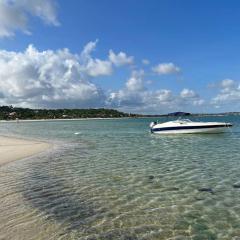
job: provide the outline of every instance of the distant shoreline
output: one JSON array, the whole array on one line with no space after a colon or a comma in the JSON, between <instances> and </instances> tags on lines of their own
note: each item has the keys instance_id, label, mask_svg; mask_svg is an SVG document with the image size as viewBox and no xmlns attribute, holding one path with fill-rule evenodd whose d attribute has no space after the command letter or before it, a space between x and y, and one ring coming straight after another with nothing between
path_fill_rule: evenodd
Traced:
<instances>
[{"instance_id":1,"label":"distant shoreline","mask_svg":"<svg viewBox=\"0 0 240 240\"><path fill-rule=\"evenodd\" d=\"M211 113L194 113L184 112L180 111L176 112L160 114L145 114L129 113L121 112L115 109L96 108L84 109L39 109L21 108L10 106L0 106L0 121L9 121L13 120L26 121L40 121L71 120L75 120L98 119L118 119L141 118L150 118L173 117L190 117L213 116L240 115L240 112Z\"/></svg>"},{"instance_id":2,"label":"distant shoreline","mask_svg":"<svg viewBox=\"0 0 240 240\"><path fill-rule=\"evenodd\" d=\"M152 118L162 118L166 117L173 118L184 117L182 118L195 117L203 117L214 116L218 117L225 116L240 116L240 113L221 113L217 114L211 113L209 114L193 114L185 116L180 116L162 115L146 115L135 117L116 117L112 118L110 117L102 118L98 117L94 118L68 118L61 118L37 119L26 119L8 120L0 120L0 123L13 122L11 123L26 122L39 122L58 121L78 121L97 120L112 120L129 119L133 119Z\"/></svg>"},{"instance_id":3,"label":"distant shoreline","mask_svg":"<svg viewBox=\"0 0 240 240\"><path fill-rule=\"evenodd\" d=\"M10 120L0 120L0 124L2 122L6 123L7 122L16 122L14 123L21 122L39 122L56 121L76 121L93 120L110 120L117 119L115 120L124 119L134 119L131 117L120 117L118 118L79 118L65 119L61 118L57 119L58 118L54 119L26 119ZM143 117L137 117L140 118L145 118Z\"/></svg>"}]
</instances>

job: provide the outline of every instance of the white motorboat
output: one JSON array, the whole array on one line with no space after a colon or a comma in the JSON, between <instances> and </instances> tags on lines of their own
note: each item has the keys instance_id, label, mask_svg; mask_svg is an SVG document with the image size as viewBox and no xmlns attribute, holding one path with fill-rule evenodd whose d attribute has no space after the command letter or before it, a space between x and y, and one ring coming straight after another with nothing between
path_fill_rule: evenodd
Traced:
<instances>
[{"instance_id":1,"label":"white motorboat","mask_svg":"<svg viewBox=\"0 0 240 240\"><path fill-rule=\"evenodd\" d=\"M165 123L151 122L150 124L150 128L152 133L163 134L173 134L180 133L184 134L189 133L220 133L226 131L229 127L233 127L231 123L219 122L194 122L188 119L177 119L179 120L164 122Z\"/></svg>"}]
</instances>

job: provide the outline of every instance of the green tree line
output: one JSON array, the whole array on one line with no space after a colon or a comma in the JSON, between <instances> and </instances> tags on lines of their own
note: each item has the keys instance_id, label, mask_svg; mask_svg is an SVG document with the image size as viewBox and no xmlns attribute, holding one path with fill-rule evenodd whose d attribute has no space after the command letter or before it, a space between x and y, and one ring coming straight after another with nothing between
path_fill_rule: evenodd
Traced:
<instances>
[{"instance_id":1,"label":"green tree line","mask_svg":"<svg viewBox=\"0 0 240 240\"><path fill-rule=\"evenodd\" d=\"M132 117L136 117L140 115L134 114L130 114L122 112L112 109L98 108L100 109L38 109L22 108L10 106L0 106L0 120L26 119L63 119L86 118L111 118Z\"/></svg>"}]
</instances>

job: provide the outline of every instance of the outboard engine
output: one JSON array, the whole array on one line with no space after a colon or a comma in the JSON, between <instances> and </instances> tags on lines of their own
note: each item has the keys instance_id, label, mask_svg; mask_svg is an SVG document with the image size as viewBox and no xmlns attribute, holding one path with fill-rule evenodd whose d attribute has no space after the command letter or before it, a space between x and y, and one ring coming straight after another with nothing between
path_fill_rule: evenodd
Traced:
<instances>
[{"instance_id":1,"label":"outboard engine","mask_svg":"<svg viewBox=\"0 0 240 240\"><path fill-rule=\"evenodd\" d=\"M157 124L157 122L151 122L149 126L151 128Z\"/></svg>"}]
</instances>

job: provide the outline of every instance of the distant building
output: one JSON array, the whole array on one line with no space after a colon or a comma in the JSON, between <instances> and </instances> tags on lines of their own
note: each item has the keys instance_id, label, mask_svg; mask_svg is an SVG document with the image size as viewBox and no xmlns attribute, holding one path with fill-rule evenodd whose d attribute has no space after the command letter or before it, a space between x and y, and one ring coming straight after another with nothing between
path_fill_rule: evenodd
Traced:
<instances>
[{"instance_id":1,"label":"distant building","mask_svg":"<svg viewBox=\"0 0 240 240\"><path fill-rule=\"evenodd\" d=\"M12 117L16 115L16 112L13 112L9 113L9 116Z\"/></svg>"}]
</instances>

